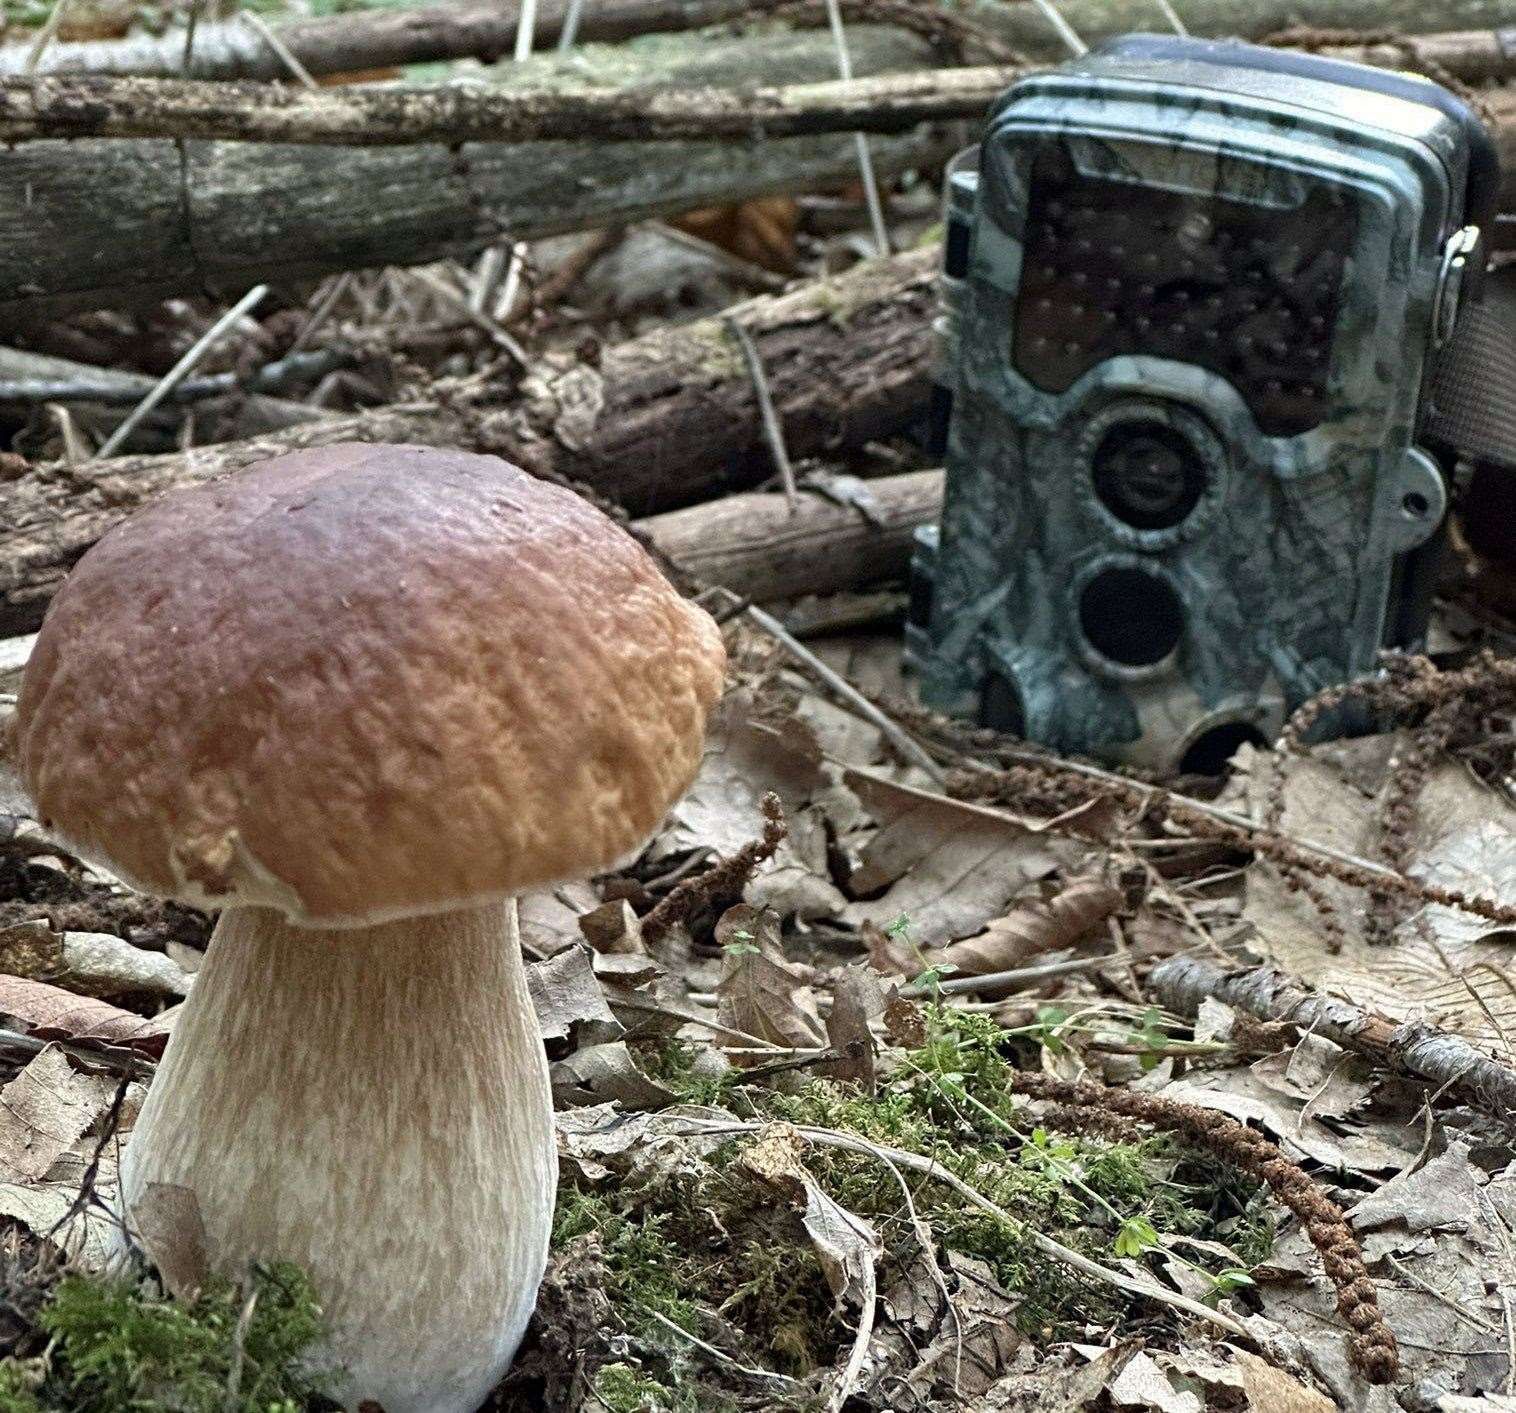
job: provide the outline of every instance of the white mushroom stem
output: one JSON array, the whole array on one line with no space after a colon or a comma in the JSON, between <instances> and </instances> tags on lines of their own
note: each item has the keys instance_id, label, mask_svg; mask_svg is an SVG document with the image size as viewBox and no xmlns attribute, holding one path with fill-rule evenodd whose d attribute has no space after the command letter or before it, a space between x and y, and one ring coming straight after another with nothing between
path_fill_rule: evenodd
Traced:
<instances>
[{"instance_id":1,"label":"white mushroom stem","mask_svg":"<svg viewBox=\"0 0 1516 1413\"><path fill-rule=\"evenodd\" d=\"M339 932L299 928L271 909L241 907L223 913L131 1138L123 1161L123 1192L129 1210L152 1182L188 1186L198 1198L214 1271L238 1277L252 1259L293 1261L309 1272L332 1334L331 1355L348 1370L344 1398L377 1400L387 1413L473 1413L508 1366L532 1310L546 1260L555 1188L556 1156L546 1064L525 981L512 902Z\"/></svg>"}]
</instances>

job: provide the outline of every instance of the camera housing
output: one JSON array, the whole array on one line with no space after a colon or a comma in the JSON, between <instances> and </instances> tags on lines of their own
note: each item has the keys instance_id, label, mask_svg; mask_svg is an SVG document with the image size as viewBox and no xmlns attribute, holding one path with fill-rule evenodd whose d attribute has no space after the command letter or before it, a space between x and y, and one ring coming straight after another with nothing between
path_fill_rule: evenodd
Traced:
<instances>
[{"instance_id":1,"label":"camera housing","mask_svg":"<svg viewBox=\"0 0 1516 1413\"><path fill-rule=\"evenodd\" d=\"M1383 648L1414 648L1424 636L1449 499L1451 452L1418 442L1436 352L1452 335L1461 302L1476 296L1500 176L1492 143L1475 116L1447 91L1423 79L1239 43L1133 35L1014 86L993 109L982 144L949 172L936 422L945 448L946 492L941 522L918 535L907 646L925 703L1059 748L1162 769L1218 770L1241 742L1272 739L1291 708L1322 689L1372 670Z\"/></svg>"}]
</instances>

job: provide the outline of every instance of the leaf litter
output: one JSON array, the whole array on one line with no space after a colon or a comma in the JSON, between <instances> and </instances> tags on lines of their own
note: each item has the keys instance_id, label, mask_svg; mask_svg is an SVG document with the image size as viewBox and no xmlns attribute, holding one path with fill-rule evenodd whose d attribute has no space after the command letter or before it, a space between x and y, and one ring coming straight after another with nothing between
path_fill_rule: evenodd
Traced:
<instances>
[{"instance_id":1,"label":"leaf litter","mask_svg":"<svg viewBox=\"0 0 1516 1413\"><path fill-rule=\"evenodd\" d=\"M1334 1281L1358 1259L1347 1247L1319 1252L1268 1184L1301 1184L1341 1207L1400 1354L1402 1407L1500 1408L1510 1387L1516 1205L1508 1119L1369 1061L1282 1017L1259 1019L1211 998L1191 1018L1166 1013L1144 986L1153 963L1189 952L1275 966L1390 1018L1431 1020L1506 1061L1516 1029L1506 927L1430 898L1403 908L1388 942L1370 943L1368 891L1322 876L1305 889L1246 836L1213 834L1146 784L1068 775L1011 743L891 706L924 746L976 783L970 799L897 761L877 729L828 696L749 627L729 628L737 671L696 783L640 857L606 878L535 893L521 903L529 976L557 1099L561 1176L552 1263L526 1347L497 1397L503 1410L795 1410L1314 1409L1395 1407L1352 1350L1362 1310ZM57 852L26 821L0 849L0 1207L13 1243L59 1251L72 1269L98 1265L110 1234L118 1153L205 938L204 919L147 912L116 882ZM1380 858L1394 755L1404 736L1244 757L1219 804L1266 818L1272 768L1283 763L1281 835ZM1446 752L1429 769L1402 865L1435 888L1516 901L1516 819L1493 771ZM165 1283L189 1297L200 1279L194 1214L170 1192L136 1218ZM1278 1143L1283 1167L1264 1181L1222 1143L1151 1121L1172 1100ZM853 635L821 654L877 695L901 691L894 641ZM1075 1105L1057 1099L1059 1081L1104 1082ZM1322 906L1339 916L1344 946L1323 947Z\"/></svg>"}]
</instances>

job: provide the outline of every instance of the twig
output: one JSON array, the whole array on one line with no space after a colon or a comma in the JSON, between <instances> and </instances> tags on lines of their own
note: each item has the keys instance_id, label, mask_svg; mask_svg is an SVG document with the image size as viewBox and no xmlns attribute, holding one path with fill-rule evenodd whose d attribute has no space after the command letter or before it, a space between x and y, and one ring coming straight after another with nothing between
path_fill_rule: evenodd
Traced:
<instances>
[{"instance_id":1,"label":"twig","mask_svg":"<svg viewBox=\"0 0 1516 1413\"><path fill-rule=\"evenodd\" d=\"M255 30L272 51L303 87L312 90L320 88L316 80L261 16L251 9L245 9L240 12L242 20Z\"/></svg>"},{"instance_id":2,"label":"twig","mask_svg":"<svg viewBox=\"0 0 1516 1413\"><path fill-rule=\"evenodd\" d=\"M578 34L585 7L586 0L569 0L562 23L562 28L558 39L557 50L558 54L565 54L572 50L577 41Z\"/></svg>"},{"instance_id":3,"label":"twig","mask_svg":"<svg viewBox=\"0 0 1516 1413\"><path fill-rule=\"evenodd\" d=\"M122 422L95 453L96 458L107 457L120 447L148 414L162 402L241 318L259 304L268 293L268 285L257 285L235 305L221 316L186 352L153 389Z\"/></svg>"},{"instance_id":4,"label":"twig","mask_svg":"<svg viewBox=\"0 0 1516 1413\"><path fill-rule=\"evenodd\" d=\"M70 0L56 0L27 54L24 65L24 73L29 76L35 75L44 53L59 31L63 14Z\"/></svg>"},{"instance_id":5,"label":"twig","mask_svg":"<svg viewBox=\"0 0 1516 1413\"><path fill-rule=\"evenodd\" d=\"M1171 0L1154 0L1174 32L1181 36L1188 36L1188 31L1176 10Z\"/></svg>"},{"instance_id":6,"label":"twig","mask_svg":"<svg viewBox=\"0 0 1516 1413\"><path fill-rule=\"evenodd\" d=\"M253 1285L242 1305L234 1329L233 1356L227 1380L226 1413L236 1413L243 1406L240 1396L241 1381L246 1357L245 1342L259 1297L259 1290Z\"/></svg>"},{"instance_id":7,"label":"twig","mask_svg":"<svg viewBox=\"0 0 1516 1413\"><path fill-rule=\"evenodd\" d=\"M1047 0L1031 0L1035 7L1044 16L1061 39L1075 57L1081 56L1088 52L1088 47L1062 14Z\"/></svg>"},{"instance_id":8,"label":"twig","mask_svg":"<svg viewBox=\"0 0 1516 1413\"><path fill-rule=\"evenodd\" d=\"M305 347L328 319L338 302L347 291L353 280L352 272L343 272L331 281L287 351L286 357L292 356Z\"/></svg>"},{"instance_id":9,"label":"twig","mask_svg":"<svg viewBox=\"0 0 1516 1413\"><path fill-rule=\"evenodd\" d=\"M303 354L293 353L262 366L247 377L231 372L185 379L161 400L179 405L234 393L269 393L281 391L288 383L302 379L315 379L355 361L352 351L333 347ZM83 401L110 406L136 404L143 396L142 383L148 380L108 370L58 378L17 378L0 380L0 404L28 406L57 401Z\"/></svg>"},{"instance_id":10,"label":"twig","mask_svg":"<svg viewBox=\"0 0 1516 1413\"><path fill-rule=\"evenodd\" d=\"M1046 963L1021 968L970 976L957 976L929 985L916 982L903 989L901 994L912 997L928 995L954 995L972 992L991 987L1013 987L1041 980L1093 970L1117 961L1114 955L1101 956Z\"/></svg>"},{"instance_id":11,"label":"twig","mask_svg":"<svg viewBox=\"0 0 1516 1413\"><path fill-rule=\"evenodd\" d=\"M480 328L524 370L529 367L529 359L522 345L498 321L485 311L473 308L467 298L434 273L422 267L417 267L407 271L412 278L421 283L456 310L466 319Z\"/></svg>"},{"instance_id":12,"label":"twig","mask_svg":"<svg viewBox=\"0 0 1516 1413\"><path fill-rule=\"evenodd\" d=\"M857 151L860 174L873 233L877 255L887 256L891 250L887 225L884 216L875 172L867 138L862 132L854 132L854 138ZM842 18L839 0L825 0L828 23L838 63L838 77L845 82L853 80L853 70Z\"/></svg>"},{"instance_id":13,"label":"twig","mask_svg":"<svg viewBox=\"0 0 1516 1413\"><path fill-rule=\"evenodd\" d=\"M790 509L794 510L798 499L796 480L760 356L748 332L733 315L723 315L723 322L738 345L751 379L758 405L764 439L777 468Z\"/></svg>"},{"instance_id":14,"label":"twig","mask_svg":"<svg viewBox=\"0 0 1516 1413\"><path fill-rule=\"evenodd\" d=\"M806 666L815 677L879 730L904 760L921 768L939 785L945 781L946 774L933 758L897 723L860 693L855 687L796 639L778 620L756 605L748 605L745 611L749 619L778 642L794 658Z\"/></svg>"}]
</instances>

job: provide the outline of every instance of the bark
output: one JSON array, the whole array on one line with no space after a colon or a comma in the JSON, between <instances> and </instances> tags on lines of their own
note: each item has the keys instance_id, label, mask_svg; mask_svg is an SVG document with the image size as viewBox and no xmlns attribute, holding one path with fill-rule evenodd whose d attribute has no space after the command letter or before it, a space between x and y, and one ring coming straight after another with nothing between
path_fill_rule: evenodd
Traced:
<instances>
[{"instance_id":1,"label":"bark","mask_svg":"<svg viewBox=\"0 0 1516 1413\"><path fill-rule=\"evenodd\" d=\"M349 86L312 90L265 84L65 76L0 80L0 141L17 142L54 138L163 138L354 146L577 140L642 141L779 138L848 131L899 133L923 122L981 118L993 101L1025 68L995 66L949 69L769 88L702 87L565 90L504 90L458 85Z\"/></svg>"},{"instance_id":2,"label":"bark","mask_svg":"<svg viewBox=\"0 0 1516 1413\"><path fill-rule=\"evenodd\" d=\"M511 53L520 5L489 0L459 0L455 3L300 20L278 26L279 37L306 69L316 75L388 68L474 55L492 62ZM1516 5L1504 0L1187 0L1182 9L1187 27L1197 35L1235 35L1256 39L1291 25L1417 33L1516 24ZM585 9L579 37L585 41L619 41L639 35L701 28L751 16L756 9L776 7L732 0L599 0ZM184 75L184 34L176 30L162 36L138 36L120 40L52 44L44 54L39 71L175 77ZM257 31L239 20L198 26L188 77L284 80L288 70ZM1036 60L1059 59L1064 52L1057 37L1031 4L980 5L971 12L974 21ZM1060 9L1087 42L1135 29L1153 29L1162 22L1153 0L1065 0ZM538 48L552 47L561 32L566 0L543 0L535 30ZM0 46L0 74L22 74L29 42Z\"/></svg>"},{"instance_id":3,"label":"bark","mask_svg":"<svg viewBox=\"0 0 1516 1413\"><path fill-rule=\"evenodd\" d=\"M0 484L0 636L25 633L39 624L47 602L80 553L134 508L169 488L203 481L291 449L352 440L459 446L495 452L541 473L571 476L643 515L751 486L770 474L752 383L731 334L719 317L655 331L604 351L597 365L546 359L504 405L482 378L450 386L446 398L322 420L270 436L169 455L118 457L78 466L42 465ZM792 456L801 456L897 433L925 403L930 374L937 251L926 250L858 267L845 275L739 305L733 311L756 345Z\"/></svg>"},{"instance_id":4,"label":"bark","mask_svg":"<svg viewBox=\"0 0 1516 1413\"><path fill-rule=\"evenodd\" d=\"M760 601L863 587L881 580L902 577L908 569L914 529L938 518L943 492L943 472L931 470L861 482L861 502L844 503L807 488L792 507L783 493L739 493L637 522L673 562L703 582L721 585L744 597Z\"/></svg>"},{"instance_id":5,"label":"bark","mask_svg":"<svg viewBox=\"0 0 1516 1413\"><path fill-rule=\"evenodd\" d=\"M1516 1115L1516 1073L1483 1053L1463 1039L1420 1021L1398 1024L1345 1002L1313 991L1286 974L1264 967L1230 969L1208 958L1179 955L1162 963L1151 972L1148 982L1161 1003L1178 1013L1194 1015L1203 999L1211 997L1264 1021L1285 1021L1323 1037L1382 1066L1450 1090L1488 1114L1509 1121Z\"/></svg>"},{"instance_id":6,"label":"bark","mask_svg":"<svg viewBox=\"0 0 1516 1413\"><path fill-rule=\"evenodd\" d=\"M822 189L856 180L858 156L850 133L768 142L478 144L452 150L434 145L383 150L194 142L41 141L0 153L0 323L12 327L70 309L117 306L206 289L236 294L265 279L292 281L350 269L466 256L504 239L530 239L778 193ZM736 43L680 40L668 54L631 61L618 53L587 69L588 80L609 83L723 83L742 73L754 82L801 82L833 78L836 57L821 35L779 35ZM922 40L875 29L851 36L858 73L925 65L932 53ZM954 146L941 131L927 130L907 137L874 139L874 162L883 174L938 164ZM577 72L570 67L540 63L529 68L534 86Z\"/></svg>"}]
</instances>

